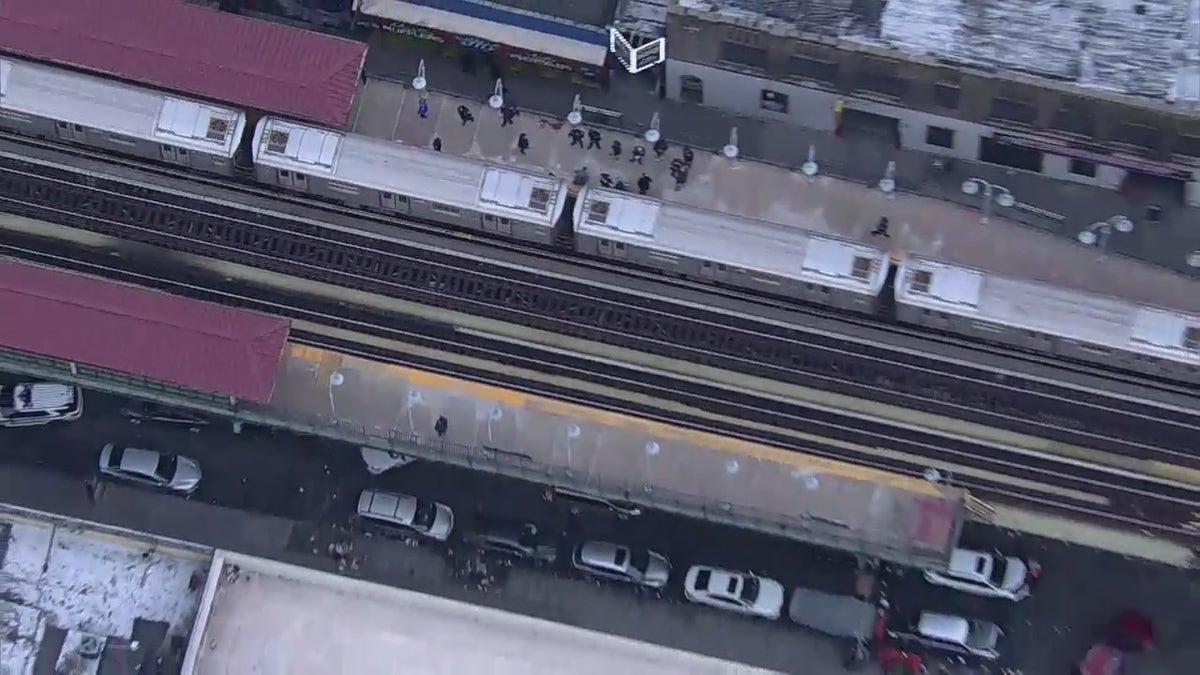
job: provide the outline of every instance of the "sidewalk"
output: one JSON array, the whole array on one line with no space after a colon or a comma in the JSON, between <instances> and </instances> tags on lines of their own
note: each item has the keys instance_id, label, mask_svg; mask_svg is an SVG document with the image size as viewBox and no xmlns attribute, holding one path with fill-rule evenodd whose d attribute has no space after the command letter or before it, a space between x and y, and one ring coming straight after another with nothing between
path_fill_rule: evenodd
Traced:
<instances>
[{"instance_id":1,"label":"sidewalk","mask_svg":"<svg viewBox=\"0 0 1200 675\"><path fill-rule=\"evenodd\" d=\"M653 81L617 73L609 90L575 86L564 80L549 80L535 75L515 74L505 79L506 100L523 108L562 118L570 109L574 95L579 94L584 104L620 112L622 117L608 120L608 125L638 135L646 129L655 111L660 114L662 134L673 144L716 150L728 143L731 129L737 127L742 156L794 168L805 160L810 146L815 147L822 173L872 185L881 178L889 161L896 161L896 180L900 190L914 192L978 209L980 198L963 195L959 187L964 179L975 176L1007 186L1026 208L1007 209L1002 215L1038 229L1071 239L1087 225L1119 214L1129 216L1141 225L1131 233L1112 236L1109 250L1175 270L1194 278L1200 278L1200 269L1186 266L1186 253L1200 249L1200 227L1194 226L1199 217L1194 210L1183 210L1176 195L1143 193L1131 199L1110 190L1049 180L1038 175L985 164L958 162L952 173L933 170L931 154L897 149L871 138L839 139L827 133L777 123L733 117L715 110L658 99ZM371 40L366 69L374 77L410 82L423 58L431 89L484 101L495 85L486 72L464 73L459 64L423 47ZM1164 211L1161 223L1140 223L1150 203L1161 205ZM1061 214L1066 220L1043 217L1038 210Z\"/></svg>"}]
</instances>

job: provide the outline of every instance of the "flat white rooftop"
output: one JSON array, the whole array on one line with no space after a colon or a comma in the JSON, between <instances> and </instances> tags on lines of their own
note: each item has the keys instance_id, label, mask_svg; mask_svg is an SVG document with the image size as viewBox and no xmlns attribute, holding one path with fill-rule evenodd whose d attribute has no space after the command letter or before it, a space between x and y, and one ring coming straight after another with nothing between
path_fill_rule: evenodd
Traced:
<instances>
[{"instance_id":1,"label":"flat white rooftop","mask_svg":"<svg viewBox=\"0 0 1200 675\"><path fill-rule=\"evenodd\" d=\"M501 611L236 554L218 552L214 557L202 612L185 661L183 675L322 675L345 674L495 675L570 674L574 675L755 674L769 671Z\"/></svg>"},{"instance_id":2,"label":"flat white rooftop","mask_svg":"<svg viewBox=\"0 0 1200 675\"><path fill-rule=\"evenodd\" d=\"M0 674L25 675L41 672L95 673L106 664L115 669L119 662L144 661L144 655L129 645L129 640L146 639L144 631L157 634L160 644L147 647L156 651L166 637L188 635L201 598L201 582L209 564L207 556L177 554L147 542L32 520L0 519ZM88 642L104 649L99 659L80 660L79 653ZM158 622L158 630L142 624Z\"/></svg>"}]
</instances>

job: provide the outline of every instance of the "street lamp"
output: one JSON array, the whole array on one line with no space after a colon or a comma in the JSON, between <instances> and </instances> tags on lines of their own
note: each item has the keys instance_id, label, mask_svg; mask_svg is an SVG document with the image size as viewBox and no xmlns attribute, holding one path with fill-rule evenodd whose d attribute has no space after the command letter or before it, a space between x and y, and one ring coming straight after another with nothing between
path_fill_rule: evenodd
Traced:
<instances>
[{"instance_id":1,"label":"street lamp","mask_svg":"<svg viewBox=\"0 0 1200 675\"><path fill-rule=\"evenodd\" d=\"M999 206L1007 208L1017 203L1011 192L1006 188L977 177L972 177L963 182L961 188L964 193L971 196L979 194L982 189L982 214L980 222L984 224L988 223L990 218L993 199Z\"/></svg>"},{"instance_id":2,"label":"street lamp","mask_svg":"<svg viewBox=\"0 0 1200 675\"><path fill-rule=\"evenodd\" d=\"M1121 233L1130 233L1134 228L1134 223L1128 218L1121 215L1115 215L1106 220L1094 223L1077 234L1076 239L1081 243L1088 246L1098 245L1102 251L1107 250L1108 240L1114 230Z\"/></svg>"}]
</instances>

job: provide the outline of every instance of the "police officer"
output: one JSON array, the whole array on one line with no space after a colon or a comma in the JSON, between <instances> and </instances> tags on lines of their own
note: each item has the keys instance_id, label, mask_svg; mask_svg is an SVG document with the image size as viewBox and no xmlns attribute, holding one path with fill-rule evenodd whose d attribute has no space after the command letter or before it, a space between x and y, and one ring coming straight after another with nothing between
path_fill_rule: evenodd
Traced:
<instances>
[{"instance_id":1,"label":"police officer","mask_svg":"<svg viewBox=\"0 0 1200 675\"><path fill-rule=\"evenodd\" d=\"M652 184L652 180L647 174L643 173L638 180L637 183L639 194L646 195Z\"/></svg>"},{"instance_id":2,"label":"police officer","mask_svg":"<svg viewBox=\"0 0 1200 675\"><path fill-rule=\"evenodd\" d=\"M587 133L589 142L586 149L601 149L601 133L595 129L590 129Z\"/></svg>"},{"instance_id":3,"label":"police officer","mask_svg":"<svg viewBox=\"0 0 1200 675\"><path fill-rule=\"evenodd\" d=\"M571 147L577 146L581 148L585 147L583 143L584 133L582 129L575 128L570 131L569 136L571 140Z\"/></svg>"},{"instance_id":4,"label":"police officer","mask_svg":"<svg viewBox=\"0 0 1200 675\"><path fill-rule=\"evenodd\" d=\"M622 152L622 145L619 140L614 140L611 145L611 154L613 158L619 158Z\"/></svg>"},{"instance_id":5,"label":"police officer","mask_svg":"<svg viewBox=\"0 0 1200 675\"><path fill-rule=\"evenodd\" d=\"M663 138L659 138L653 145L653 149L656 154L657 159L661 160L669 148L669 144Z\"/></svg>"},{"instance_id":6,"label":"police officer","mask_svg":"<svg viewBox=\"0 0 1200 675\"><path fill-rule=\"evenodd\" d=\"M517 143L517 147L521 155L525 155L530 146L529 140L525 132L521 132L518 137Z\"/></svg>"}]
</instances>

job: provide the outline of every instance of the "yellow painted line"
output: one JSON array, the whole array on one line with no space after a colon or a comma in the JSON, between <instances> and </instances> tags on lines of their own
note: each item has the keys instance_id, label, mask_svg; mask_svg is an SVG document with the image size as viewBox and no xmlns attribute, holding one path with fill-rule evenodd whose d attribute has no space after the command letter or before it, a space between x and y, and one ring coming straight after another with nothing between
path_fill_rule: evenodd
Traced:
<instances>
[{"instance_id":1,"label":"yellow painted line","mask_svg":"<svg viewBox=\"0 0 1200 675\"><path fill-rule=\"evenodd\" d=\"M366 370L381 371L406 380L414 386L463 394L515 408L528 407L538 409L554 415L583 420L597 425L634 431L668 440L707 448L716 451L839 476L852 480L881 484L900 490L933 497L945 496L939 488L923 479L895 474L868 467L838 461L696 430L669 425L612 411L597 409L491 385L398 365L381 363L352 356L344 356L348 361L361 363ZM321 352L328 356L333 353L307 346L310 353Z\"/></svg>"}]
</instances>

